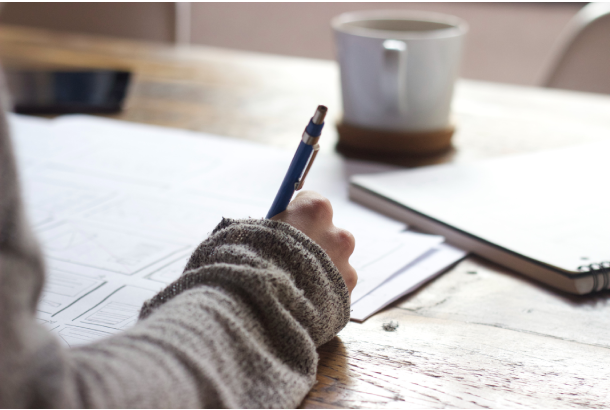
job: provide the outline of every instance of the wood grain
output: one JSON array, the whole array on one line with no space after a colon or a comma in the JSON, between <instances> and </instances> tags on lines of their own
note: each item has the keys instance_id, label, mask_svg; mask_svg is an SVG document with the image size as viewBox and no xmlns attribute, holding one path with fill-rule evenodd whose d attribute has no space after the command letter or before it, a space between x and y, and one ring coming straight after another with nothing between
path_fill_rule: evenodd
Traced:
<instances>
[{"instance_id":1,"label":"wood grain","mask_svg":"<svg viewBox=\"0 0 610 410\"><path fill-rule=\"evenodd\" d=\"M476 257L470 257L434 281L361 324L350 323L335 339L319 349L320 361L316 385L302 403L304 408L361 407L470 407L608 407L610 400L610 292L578 297L553 291L528 279ZM4 26L0 28L0 56L5 66L128 68L136 74L124 112L113 117L129 121L184 128L290 148L317 104L324 103L330 107L330 124L340 119L339 73L334 62L264 55L203 47L179 48L151 43L84 36ZM465 162L570 145L610 137L610 96L460 80L456 88L453 110L457 128L454 153L430 162ZM333 156L337 134L333 126L325 128L322 151ZM384 332L382 324L393 319L400 324L396 332ZM590 193L598 201L600 193Z\"/></svg>"}]
</instances>

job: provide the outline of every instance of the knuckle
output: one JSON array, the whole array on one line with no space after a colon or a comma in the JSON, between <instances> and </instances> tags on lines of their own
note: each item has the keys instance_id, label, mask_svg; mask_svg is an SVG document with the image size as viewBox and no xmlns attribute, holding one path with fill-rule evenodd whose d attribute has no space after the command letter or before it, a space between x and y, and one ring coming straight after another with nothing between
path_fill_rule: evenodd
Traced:
<instances>
[{"instance_id":1,"label":"knuckle","mask_svg":"<svg viewBox=\"0 0 610 410\"><path fill-rule=\"evenodd\" d=\"M349 231L342 229L338 229L336 232L336 241L337 245L343 255L344 254L351 255L355 248L355 239L353 235Z\"/></svg>"},{"instance_id":2,"label":"knuckle","mask_svg":"<svg viewBox=\"0 0 610 410\"><path fill-rule=\"evenodd\" d=\"M332 219L333 212L331 203L328 199L320 196L320 197L311 198L308 202L306 207L308 212L309 212L317 217L328 219Z\"/></svg>"},{"instance_id":3,"label":"knuckle","mask_svg":"<svg viewBox=\"0 0 610 410\"><path fill-rule=\"evenodd\" d=\"M358 280L358 276L356 271L352 268L344 275L343 275L346 285L350 290L354 288L356 285Z\"/></svg>"}]
</instances>

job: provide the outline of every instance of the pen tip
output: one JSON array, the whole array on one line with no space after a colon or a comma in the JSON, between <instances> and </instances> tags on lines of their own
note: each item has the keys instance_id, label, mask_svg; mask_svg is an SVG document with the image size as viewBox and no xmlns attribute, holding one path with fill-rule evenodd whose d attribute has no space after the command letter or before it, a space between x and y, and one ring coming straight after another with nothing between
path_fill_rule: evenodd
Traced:
<instances>
[{"instance_id":1,"label":"pen tip","mask_svg":"<svg viewBox=\"0 0 610 410\"><path fill-rule=\"evenodd\" d=\"M323 123L327 112L327 107L320 104L317 108L312 120L314 124L319 125Z\"/></svg>"}]
</instances>

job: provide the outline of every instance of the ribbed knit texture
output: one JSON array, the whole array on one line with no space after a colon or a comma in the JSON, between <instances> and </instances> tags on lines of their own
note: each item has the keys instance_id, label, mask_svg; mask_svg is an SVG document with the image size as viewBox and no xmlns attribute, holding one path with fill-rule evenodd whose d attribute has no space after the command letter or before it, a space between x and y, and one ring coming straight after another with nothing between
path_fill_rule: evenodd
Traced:
<instances>
[{"instance_id":1,"label":"ribbed knit texture","mask_svg":"<svg viewBox=\"0 0 610 410\"><path fill-rule=\"evenodd\" d=\"M43 284L44 268L38 246L26 225L4 115L0 119L0 407L262 407L296 407L314 384L317 361L316 347L330 340L349 320L348 291L339 273L323 250L306 236L288 224L267 220L224 220L193 254L183 275L142 307L139 323L129 330L87 346L71 349L63 349L53 335L35 321L35 308Z\"/></svg>"}]
</instances>

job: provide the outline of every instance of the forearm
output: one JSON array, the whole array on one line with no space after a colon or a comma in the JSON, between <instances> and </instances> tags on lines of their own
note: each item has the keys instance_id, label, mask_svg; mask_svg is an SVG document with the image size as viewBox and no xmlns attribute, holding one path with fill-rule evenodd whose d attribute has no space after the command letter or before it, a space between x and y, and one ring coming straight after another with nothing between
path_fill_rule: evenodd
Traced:
<instances>
[{"instance_id":1,"label":"forearm","mask_svg":"<svg viewBox=\"0 0 610 410\"><path fill-rule=\"evenodd\" d=\"M139 323L133 328L117 336L62 353L57 358L63 381L55 386L61 393L53 395L58 402L48 402L44 407L64 406L75 407L295 407L314 384L317 364L316 347L332 338L349 320L349 307L347 290L341 277L323 251L304 235L286 224L270 221L223 222L193 255L185 274L144 306Z\"/></svg>"},{"instance_id":2,"label":"forearm","mask_svg":"<svg viewBox=\"0 0 610 410\"><path fill-rule=\"evenodd\" d=\"M209 286L200 286L185 292L162 306L139 325L120 336L72 351L71 358L74 378L71 382L79 386L81 402L74 403L74 407L229 407L233 408L254 407L295 407L313 384L317 360L314 346L306 335L295 333L293 329L285 329L293 338L291 345L279 343L265 326L261 324L260 314L232 295Z\"/></svg>"}]
</instances>

